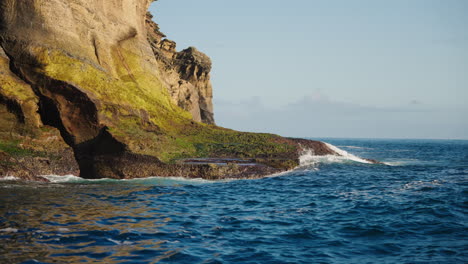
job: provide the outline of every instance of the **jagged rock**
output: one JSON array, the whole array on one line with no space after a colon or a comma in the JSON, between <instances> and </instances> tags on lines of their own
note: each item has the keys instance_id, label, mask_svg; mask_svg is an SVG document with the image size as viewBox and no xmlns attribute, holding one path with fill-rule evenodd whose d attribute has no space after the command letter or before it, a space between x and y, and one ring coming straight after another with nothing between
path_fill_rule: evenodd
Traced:
<instances>
[{"instance_id":1,"label":"jagged rock","mask_svg":"<svg viewBox=\"0 0 468 264\"><path fill-rule=\"evenodd\" d=\"M175 42L168 41L146 14L151 0L0 0L0 150L7 154L0 156L0 175L14 174L30 179L32 174L76 174L78 167L82 178L127 178L153 176L157 175L213 178L238 177L246 178L257 177L290 169L298 165L298 158L302 143L270 134L244 133L198 122L213 124L212 93L209 77L211 62L207 56L193 48L176 53ZM215 166L211 164L183 164L176 162L182 159L208 157L246 159L255 159L256 166ZM320 141L309 145L323 150L324 154L334 153Z\"/></svg>"},{"instance_id":2,"label":"jagged rock","mask_svg":"<svg viewBox=\"0 0 468 264\"><path fill-rule=\"evenodd\" d=\"M145 22L148 30L148 40L159 63L160 67L161 78L168 88L172 99L175 104L191 113L194 120L208 124L215 124L212 99L213 95L211 81L210 82L211 61L209 57L195 48L190 47L180 52L176 51L176 42L164 38L164 34L160 32L158 25L152 20L153 16L147 13Z\"/></svg>"},{"instance_id":3,"label":"jagged rock","mask_svg":"<svg viewBox=\"0 0 468 264\"><path fill-rule=\"evenodd\" d=\"M200 120L205 123L210 124L215 124L214 117L212 99L213 95L212 90L212 86L210 80L211 62L210 58L192 46L188 48L175 54L174 63L176 70L180 75L182 79L187 81L193 85L198 93L198 106L200 113Z\"/></svg>"},{"instance_id":4,"label":"jagged rock","mask_svg":"<svg viewBox=\"0 0 468 264\"><path fill-rule=\"evenodd\" d=\"M38 112L39 108L39 98L34 92L31 86L20 78L10 70L10 60L2 48L0 46L0 176L16 176L27 180L44 181L45 179L37 176L39 175L79 173L78 166L74 158L73 151L63 140L58 129L44 125Z\"/></svg>"}]
</instances>

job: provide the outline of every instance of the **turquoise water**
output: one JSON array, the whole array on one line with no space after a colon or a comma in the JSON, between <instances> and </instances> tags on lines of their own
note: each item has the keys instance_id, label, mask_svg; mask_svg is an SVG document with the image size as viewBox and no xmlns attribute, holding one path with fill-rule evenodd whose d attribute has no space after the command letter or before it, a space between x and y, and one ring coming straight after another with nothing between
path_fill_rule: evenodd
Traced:
<instances>
[{"instance_id":1,"label":"turquoise water","mask_svg":"<svg viewBox=\"0 0 468 264\"><path fill-rule=\"evenodd\" d=\"M358 156L385 161L387 165L363 164L358 157L350 155L345 158L331 157L317 157L305 152L301 167L293 171L265 179L216 182L193 180L152 178L139 180L121 181L104 180L88 181L75 177L60 178L50 177L55 183L21 183L13 181L0 181L0 263L468 263L468 257L468 141L430 140L378 140L322 139L341 149Z\"/></svg>"}]
</instances>

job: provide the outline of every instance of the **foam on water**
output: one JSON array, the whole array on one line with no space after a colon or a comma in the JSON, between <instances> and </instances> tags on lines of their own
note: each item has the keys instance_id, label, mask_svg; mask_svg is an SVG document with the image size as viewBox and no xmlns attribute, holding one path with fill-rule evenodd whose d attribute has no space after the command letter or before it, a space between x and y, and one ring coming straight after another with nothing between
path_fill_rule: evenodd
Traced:
<instances>
[{"instance_id":1,"label":"foam on water","mask_svg":"<svg viewBox=\"0 0 468 264\"><path fill-rule=\"evenodd\" d=\"M111 179L107 178L99 179L86 179L73 175L67 175L63 176L57 175L45 175L41 176L53 183L97 183L120 182L124 181L126 182L145 183L150 184L165 185L188 184L202 184L211 183L215 182L215 181L198 178L188 179L190 178L176 177L157 177L159 176L152 177L132 179L122 179L124 180L116 179Z\"/></svg>"},{"instance_id":2,"label":"foam on water","mask_svg":"<svg viewBox=\"0 0 468 264\"><path fill-rule=\"evenodd\" d=\"M299 167L304 167L313 166L319 163L343 163L352 161L353 162L365 163L369 164L370 162L355 155L351 154L346 151L339 148L331 144L323 142L327 145L328 149L329 148L338 155L315 155L312 149L308 149L304 150L304 151L299 158L300 162Z\"/></svg>"},{"instance_id":3,"label":"foam on water","mask_svg":"<svg viewBox=\"0 0 468 264\"><path fill-rule=\"evenodd\" d=\"M59 183L72 182L76 182L83 181L86 180L82 178L77 176L71 175L66 175L62 176L58 175L45 175L41 177L48 179L46 180L48 180L53 183Z\"/></svg>"},{"instance_id":4,"label":"foam on water","mask_svg":"<svg viewBox=\"0 0 468 264\"><path fill-rule=\"evenodd\" d=\"M15 233L19 232L17 231L19 230L15 228L11 228L10 227L1 229L0 228L0 232Z\"/></svg>"},{"instance_id":5,"label":"foam on water","mask_svg":"<svg viewBox=\"0 0 468 264\"><path fill-rule=\"evenodd\" d=\"M373 148L366 147L354 146L349 145L346 145L342 146L338 146L341 147L352 149L359 149L368 150L372 150Z\"/></svg>"},{"instance_id":6,"label":"foam on water","mask_svg":"<svg viewBox=\"0 0 468 264\"><path fill-rule=\"evenodd\" d=\"M407 162L414 165L402 165L395 167L363 164L340 154L318 157L312 151L305 151L301 158L301 165L317 163L317 166L308 166L284 173L283 177L215 183L209 181L159 177L130 180L87 180L71 176L54 179L63 181L67 178L76 182L51 184L0 182L0 263L78 263L85 262L108 263L300 263L467 263L466 242L468 237L466 215L468 167L467 161L468 141L373 140L329 139L334 146L371 146L372 151L340 147L357 156L368 157L387 162ZM397 149L408 149L410 152L393 152Z\"/></svg>"},{"instance_id":7,"label":"foam on water","mask_svg":"<svg viewBox=\"0 0 468 264\"><path fill-rule=\"evenodd\" d=\"M346 159L349 160L362 163L371 163L371 162L354 155L347 152L331 144L327 143L325 143L327 146L328 147L332 150Z\"/></svg>"},{"instance_id":8,"label":"foam on water","mask_svg":"<svg viewBox=\"0 0 468 264\"><path fill-rule=\"evenodd\" d=\"M123 181L138 182L152 184L170 185L185 184L205 184L218 182L220 181L208 180L200 178L196 178L172 177L162 177L156 176L154 177L143 178L135 179L127 179ZM222 180L225 181L230 181L228 180Z\"/></svg>"},{"instance_id":9,"label":"foam on water","mask_svg":"<svg viewBox=\"0 0 468 264\"><path fill-rule=\"evenodd\" d=\"M42 175L42 177L48 180L52 183L98 183L121 182L123 181L147 184L162 185L194 184L204 184L218 182L228 182L236 179L216 180L216 181L199 178L195 178L191 179L182 177L161 177L157 176L144 178L130 179L122 179L124 180L106 178L100 179L87 179L73 175ZM338 155L315 155L312 149L307 149L302 152L299 158L300 164L298 168L313 167L319 163L344 163L348 162L371 163L371 162L349 153L331 144L324 142L327 146ZM13 176L7 176L0 179L0 181L11 181L18 180L18 178ZM282 176L291 172L292 171L287 171L278 173L267 176L272 177ZM390 163L387 165L395 165Z\"/></svg>"},{"instance_id":10,"label":"foam on water","mask_svg":"<svg viewBox=\"0 0 468 264\"><path fill-rule=\"evenodd\" d=\"M19 178L12 176L6 176L4 177L0 177L0 181L14 181L19 180Z\"/></svg>"},{"instance_id":11,"label":"foam on water","mask_svg":"<svg viewBox=\"0 0 468 264\"><path fill-rule=\"evenodd\" d=\"M391 166L405 166L418 165L422 166L427 165L433 165L441 162L443 161L437 160L426 160L407 158L401 158L397 159L386 159L382 161L384 163L383 164Z\"/></svg>"},{"instance_id":12,"label":"foam on water","mask_svg":"<svg viewBox=\"0 0 468 264\"><path fill-rule=\"evenodd\" d=\"M397 160L393 161L384 161L383 164L390 166L403 166L412 164L413 162L406 160Z\"/></svg>"},{"instance_id":13,"label":"foam on water","mask_svg":"<svg viewBox=\"0 0 468 264\"><path fill-rule=\"evenodd\" d=\"M106 239L111 242L116 244L117 245L130 245L133 243L129 241L120 241L109 238Z\"/></svg>"}]
</instances>

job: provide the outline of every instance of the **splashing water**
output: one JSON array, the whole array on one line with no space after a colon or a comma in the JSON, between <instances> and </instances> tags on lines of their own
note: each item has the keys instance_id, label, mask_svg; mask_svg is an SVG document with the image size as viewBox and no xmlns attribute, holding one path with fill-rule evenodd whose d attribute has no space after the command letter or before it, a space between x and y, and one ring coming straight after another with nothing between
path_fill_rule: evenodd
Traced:
<instances>
[{"instance_id":1,"label":"splashing water","mask_svg":"<svg viewBox=\"0 0 468 264\"><path fill-rule=\"evenodd\" d=\"M301 165L314 164L284 173L280 177L220 182L174 178L165 179L155 178L128 180L88 180L67 176L70 182L51 183L0 181L0 263L273 263L466 263L468 258L466 247L468 234L467 213L468 141L329 139L334 146L358 146L350 151L356 156L338 151L335 155L319 156L311 151L305 151L301 157ZM359 162L359 156L372 158L384 162L406 162L397 166L366 166Z\"/></svg>"},{"instance_id":2,"label":"splashing water","mask_svg":"<svg viewBox=\"0 0 468 264\"><path fill-rule=\"evenodd\" d=\"M354 155L347 152L335 146L328 143L325 143L329 148L343 157L347 160L349 160L362 163L371 163L371 162Z\"/></svg>"},{"instance_id":3,"label":"splashing water","mask_svg":"<svg viewBox=\"0 0 468 264\"><path fill-rule=\"evenodd\" d=\"M327 145L327 147L337 154L335 155L315 155L312 149L308 149L304 150L299 159L300 163L299 167L312 167L320 163L344 163L349 162L372 163L355 155L351 154L346 151L339 148L331 144L323 142Z\"/></svg>"},{"instance_id":4,"label":"splashing water","mask_svg":"<svg viewBox=\"0 0 468 264\"><path fill-rule=\"evenodd\" d=\"M316 169L315 167L320 163L344 163L348 162L371 163L370 162L328 143L324 142L336 155L315 155L313 149L305 149L301 154L299 158L300 163L298 168L304 168L304 167ZM124 181L132 181L145 184L171 185L180 184L201 184L215 182L199 178L194 179L190 179L182 177L161 177L155 176L153 177L130 179L124 179ZM102 183L117 182L122 180L103 178L105 179L86 179L73 175L44 175L42 176L52 183ZM18 180L18 178L11 176L7 176L0 179L4 181L13 181ZM273 177L285 175L292 171L287 171L271 175L269 177ZM234 180L224 180L222 182Z\"/></svg>"},{"instance_id":5,"label":"splashing water","mask_svg":"<svg viewBox=\"0 0 468 264\"><path fill-rule=\"evenodd\" d=\"M52 183L110 183L129 182L141 184L171 186L181 184L193 184L191 185L204 184L218 182L224 182L230 180L217 181L207 180L199 178L195 178L173 177L159 177L157 176L153 177L130 179L122 179L124 180L116 179L111 179L107 178L99 179L85 179L77 176L71 175L59 176L61 175L46 175L42 176Z\"/></svg>"},{"instance_id":6,"label":"splashing water","mask_svg":"<svg viewBox=\"0 0 468 264\"><path fill-rule=\"evenodd\" d=\"M5 177L0 177L0 181L12 181L19 180L19 178L12 176L3 176Z\"/></svg>"}]
</instances>

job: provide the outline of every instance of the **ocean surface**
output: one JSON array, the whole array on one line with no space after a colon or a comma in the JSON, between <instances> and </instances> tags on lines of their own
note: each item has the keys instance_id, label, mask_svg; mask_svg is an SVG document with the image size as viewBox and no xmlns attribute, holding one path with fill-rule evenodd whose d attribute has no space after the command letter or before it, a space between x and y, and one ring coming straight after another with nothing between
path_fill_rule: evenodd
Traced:
<instances>
[{"instance_id":1,"label":"ocean surface","mask_svg":"<svg viewBox=\"0 0 468 264\"><path fill-rule=\"evenodd\" d=\"M6 179L0 182L0 263L432 263L468 263L468 141L454 140L407 140L321 139L340 149L345 157L328 156L319 158L308 152L303 153L300 167L293 171L258 180L238 180L217 182L176 178L153 178L123 181L107 180L86 180L71 176L64 177L48 176L54 183L24 183ZM368 164L359 157L377 159L387 164Z\"/></svg>"}]
</instances>

